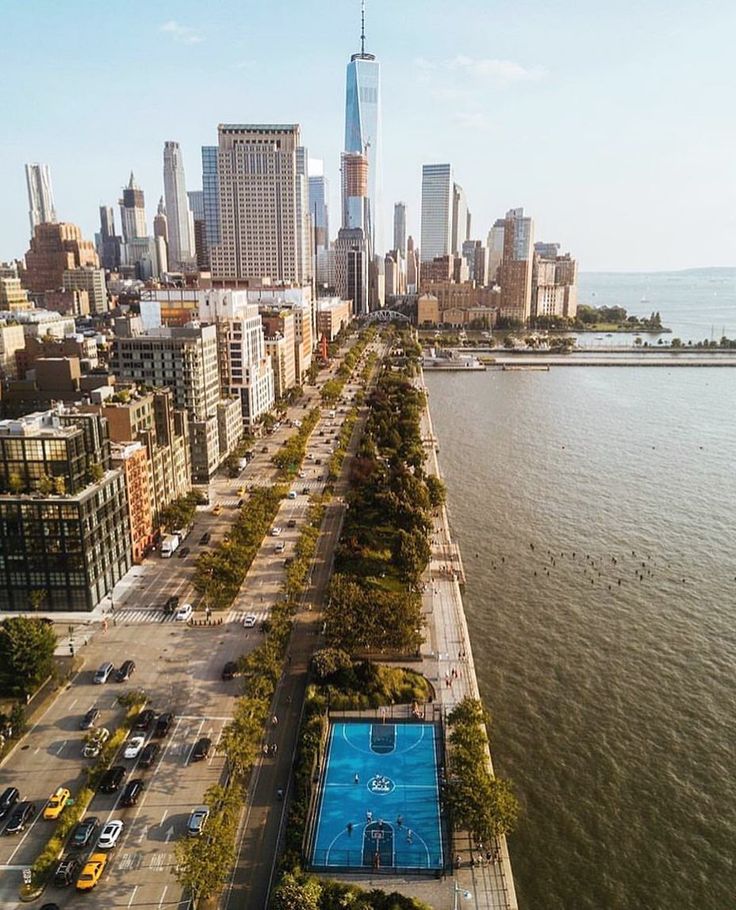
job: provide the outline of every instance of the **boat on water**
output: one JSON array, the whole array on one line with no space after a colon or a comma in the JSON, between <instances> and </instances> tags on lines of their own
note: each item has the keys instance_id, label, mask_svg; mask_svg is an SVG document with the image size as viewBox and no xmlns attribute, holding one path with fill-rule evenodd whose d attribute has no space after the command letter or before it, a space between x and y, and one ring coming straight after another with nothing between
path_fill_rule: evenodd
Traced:
<instances>
[{"instance_id":1,"label":"boat on water","mask_svg":"<svg viewBox=\"0 0 736 910\"><path fill-rule=\"evenodd\" d=\"M641 297L640 303L648 303L649 301L648 297L645 295Z\"/></svg>"}]
</instances>

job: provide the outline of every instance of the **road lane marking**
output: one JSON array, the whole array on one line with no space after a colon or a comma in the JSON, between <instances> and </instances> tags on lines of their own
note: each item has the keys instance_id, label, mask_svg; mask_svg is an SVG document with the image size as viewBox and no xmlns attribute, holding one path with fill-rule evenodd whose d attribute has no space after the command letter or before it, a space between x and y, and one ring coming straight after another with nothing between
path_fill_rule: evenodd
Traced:
<instances>
[{"instance_id":1,"label":"road lane marking","mask_svg":"<svg viewBox=\"0 0 736 910\"><path fill-rule=\"evenodd\" d=\"M168 814L168 809L165 809L163 813L159 826L163 826L163 824Z\"/></svg>"},{"instance_id":2,"label":"road lane marking","mask_svg":"<svg viewBox=\"0 0 736 910\"><path fill-rule=\"evenodd\" d=\"M138 889L138 885L134 886L134 887L127 905L129 907L131 906L135 898L136 893Z\"/></svg>"},{"instance_id":3,"label":"road lane marking","mask_svg":"<svg viewBox=\"0 0 736 910\"><path fill-rule=\"evenodd\" d=\"M66 746L68 741L66 739L61 745L57 751L55 755L59 756Z\"/></svg>"},{"instance_id":4,"label":"road lane marking","mask_svg":"<svg viewBox=\"0 0 736 910\"><path fill-rule=\"evenodd\" d=\"M158 905L160 909L164 901L168 888L168 886L164 886Z\"/></svg>"},{"instance_id":5,"label":"road lane marking","mask_svg":"<svg viewBox=\"0 0 736 910\"><path fill-rule=\"evenodd\" d=\"M70 703L69 708L70 711L77 703L79 699L77 698L76 698Z\"/></svg>"}]
</instances>

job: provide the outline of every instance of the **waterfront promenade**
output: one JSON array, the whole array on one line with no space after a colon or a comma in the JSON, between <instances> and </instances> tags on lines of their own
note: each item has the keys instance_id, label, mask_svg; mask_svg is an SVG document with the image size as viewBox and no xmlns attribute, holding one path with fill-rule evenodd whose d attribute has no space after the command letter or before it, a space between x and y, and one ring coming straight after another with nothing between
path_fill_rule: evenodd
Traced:
<instances>
[{"instance_id":1,"label":"waterfront promenade","mask_svg":"<svg viewBox=\"0 0 736 910\"><path fill-rule=\"evenodd\" d=\"M448 713L465 697L480 698L461 592L461 582L464 577L460 552L452 538L446 508L441 508L435 518L431 538L431 561L426 573L423 606L426 622L426 640L422 649L422 664L417 667L432 683L436 691L435 703L440 705L444 714ZM438 880L430 880L377 877L371 878L370 885L411 895L423 900L436 910L452 910L455 906L479 910L517 910L518 906L506 840L504 836L495 844L483 844L483 852L497 852L497 859L487 862L465 832L454 832L454 856L460 856L460 866L452 876ZM423 413L421 430L427 452L427 472L440 476L429 404ZM427 394L422 372L415 383Z\"/></svg>"}]
</instances>

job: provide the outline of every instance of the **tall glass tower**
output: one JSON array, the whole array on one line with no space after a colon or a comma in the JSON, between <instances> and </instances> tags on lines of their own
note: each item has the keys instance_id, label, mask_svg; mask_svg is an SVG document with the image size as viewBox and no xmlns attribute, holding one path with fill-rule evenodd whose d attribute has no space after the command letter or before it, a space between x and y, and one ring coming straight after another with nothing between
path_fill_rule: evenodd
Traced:
<instances>
[{"instance_id":1,"label":"tall glass tower","mask_svg":"<svg viewBox=\"0 0 736 910\"><path fill-rule=\"evenodd\" d=\"M369 256L376 254L383 256L384 251L382 224L382 167L380 65L374 55L365 52L364 1L361 13L361 52L352 55L347 68L346 89L345 152L365 154L368 161L368 226Z\"/></svg>"}]
</instances>

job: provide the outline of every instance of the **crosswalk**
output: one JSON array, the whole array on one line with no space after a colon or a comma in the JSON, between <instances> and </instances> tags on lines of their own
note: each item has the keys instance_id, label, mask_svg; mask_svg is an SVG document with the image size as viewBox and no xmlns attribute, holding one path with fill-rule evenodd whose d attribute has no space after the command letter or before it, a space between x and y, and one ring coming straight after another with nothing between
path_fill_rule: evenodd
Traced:
<instances>
[{"instance_id":1,"label":"crosswalk","mask_svg":"<svg viewBox=\"0 0 736 910\"><path fill-rule=\"evenodd\" d=\"M116 624L141 624L170 623L175 621L173 614L167 614L161 609L116 609L114 614L106 616L109 622L114 617ZM230 610L224 617L224 623L237 623L242 624L246 615L252 615L256 617L256 626L268 617L269 612L266 608L259 610ZM194 614L194 618L201 621L205 617L201 611ZM220 618L221 614L213 613L212 617L213 621Z\"/></svg>"}]
</instances>

